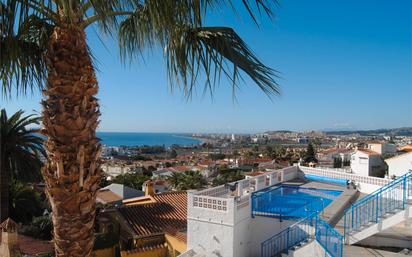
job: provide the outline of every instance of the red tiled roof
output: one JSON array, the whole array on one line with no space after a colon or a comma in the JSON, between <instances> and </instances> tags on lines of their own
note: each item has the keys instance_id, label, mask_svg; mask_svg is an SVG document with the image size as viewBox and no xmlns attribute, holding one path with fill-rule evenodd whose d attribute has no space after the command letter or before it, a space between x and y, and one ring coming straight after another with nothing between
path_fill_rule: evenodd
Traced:
<instances>
[{"instance_id":1,"label":"red tiled roof","mask_svg":"<svg viewBox=\"0 0 412 257\"><path fill-rule=\"evenodd\" d=\"M4 222L0 224L0 227L1 231L8 232L15 232L17 229L17 225L12 219L8 218L4 221Z\"/></svg>"},{"instance_id":2,"label":"red tiled roof","mask_svg":"<svg viewBox=\"0 0 412 257\"><path fill-rule=\"evenodd\" d=\"M366 143L370 144L383 144L386 142L375 140L377 141L370 141Z\"/></svg>"},{"instance_id":3,"label":"red tiled roof","mask_svg":"<svg viewBox=\"0 0 412 257\"><path fill-rule=\"evenodd\" d=\"M214 164L214 162L210 160L204 160L200 162L197 164L200 166L208 166Z\"/></svg>"},{"instance_id":4,"label":"red tiled roof","mask_svg":"<svg viewBox=\"0 0 412 257\"><path fill-rule=\"evenodd\" d=\"M358 149L358 151L360 151L368 155L380 155L380 154L376 152L369 149Z\"/></svg>"},{"instance_id":5,"label":"red tiled roof","mask_svg":"<svg viewBox=\"0 0 412 257\"><path fill-rule=\"evenodd\" d=\"M353 151L351 149L341 148L328 148L330 149L326 149L320 152L323 154L325 154L336 153L334 152L339 153L345 153Z\"/></svg>"},{"instance_id":6,"label":"red tiled roof","mask_svg":"<svg viewBox=\"0 0 412 257\"><path fill-rule=\"evenodd\" d=\"M151 196L155 202L144 204L118 207L118 210L124 219L130 226L137 236L146 236L154 234L166 232L172 228L181 231L187 229L187 192L164 192L166 193L155 194Z\"/></svg>"},{"instance_id":7,"label":"red tiled roof","mask_svg":"<svg viewBox=\"0 0 412 257\"><path fill-rule=\"evenodd\" d=\"M169 228L166 228L167 234L168 234L174 237L180 241L185 242L187 242L187 236L186 232L184 232L180 231L175 228L171 227L167 227Z\"/></svg>"},{"instance_id":8,"label":"red tiled roof","mask_svg":"<svg viewBox=\"0 0 412 257\"><path fill-rule=\"evenodd\" d=\"M23 255L35 256L39 256L43 254L47 253L53 250L53 245L52 241L41 240L31 237L19 234L18 237L18 245L20 250ZM1 239L1 232L0 234L0 241Z\"/></svg>"},{"instance_id":9,"label":"red tiled roof","mask_svg":"<svg viewBox=\"0 0 412 257\"><path fill-rule=\"evenodd\" d=\"M21 251L24 254L32 256L39 256L42 254L47 253L53 250L53 243L50 241L45 241L22 235L18 235L18 244Z\"/></svg>"},{"instance_id":10,"label":"red tiled roof","mask_svg":"<svg viewBox=\"0 0 412 257\"><path fill-rule=\"evenodd\" d=\"M126 252L127 254L131 254L141 252L150 251L156 249L162 249L167 248L167 244L165 243L161 243L157 244L148 246L142 246L144 247L136 248L131 250L127 250Z\"/></svg>"},{"instance_id":11,"label":"red tiled roof","mask_svg":"<svg viewBox=\"0 0 412 257\"><path fill-rule=\"evenodd\" d=\"M398 148L403 151L408 151L412 150L412 144L408 144L400 147Z\"/></svg>"},{"instance_id":12,"label":"red tiled roof","mask_svg":"<svg viewBox=\"0 0 412 257\"><path fill-rule=\"evenodd\" d=\"M123 198L115 193L108 189L102 189L97 192L97 199L100 200L105 203L110 203L118 201L121 201Z\"/></svg>"},{"instance_id":13,"label":"red tiled roof","mask_svg":"<svg viewBox=\"0 0 412 257\"><path fill-rule=\"evenodd\" d=\"M175 166L168 168L172 170L184 172L185 171L190 170L190 167L186 166Z\"/></svg>"},{"instance_id":14,"label":"red tiled roof","mask_svg":"<svg viewBox=\"0 0 412 257\"><path fill-rule=\"evenodd\" d=\"M262 171L256 171L254 172L245 173L246 176L254 176L252 177L262 175L266 173Z\"/></svg>"}]
</instances>

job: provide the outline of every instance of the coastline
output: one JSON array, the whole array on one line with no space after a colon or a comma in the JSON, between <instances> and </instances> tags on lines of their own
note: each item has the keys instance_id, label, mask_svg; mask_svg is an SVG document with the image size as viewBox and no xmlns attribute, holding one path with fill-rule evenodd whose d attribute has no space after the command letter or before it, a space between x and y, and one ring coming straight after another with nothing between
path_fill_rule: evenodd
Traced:
<instances>
[{"instance_id":1,"label":"coastline","mask_svg":"<svg viewBox=\"0 0 412 257\"><path fill-rule=\"evenodd\" d=\"M203 144L204 140L190 136L190 134L184 133L180 134L176 133L136 132L103 132L99 131L101 132L97 132L97 137L101 139L102 145L115 147L122 146L134 147L135 146L142 146L146 145L151 146L163 146L170 147L171 145L188 146L200 145Z\"/></svg>"}]
</instances>

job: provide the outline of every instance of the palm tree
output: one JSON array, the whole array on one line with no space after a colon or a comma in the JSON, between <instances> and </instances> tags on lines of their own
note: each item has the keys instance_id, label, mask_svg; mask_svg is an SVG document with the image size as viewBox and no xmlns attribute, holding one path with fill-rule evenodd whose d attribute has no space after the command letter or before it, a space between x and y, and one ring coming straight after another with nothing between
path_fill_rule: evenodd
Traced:
<instances>
[{"instance_id":1,"label":"palm tree","mask_svg":"<svg viewBox=\"0 0 412 257\"><path fill-rule=\"evenodd\" d=\"M32 115L23 117L23 111L20 110L8 118L6 112L3 108L0 113L0 218L2 222L9 217L9 186L13 178L14 179L19 179L37 176L37 172L40 170L41 162L41 155L45 156L45 152L43 148L43 139L36 134L38 130L30 127L34 125L39 125L39 118Z\"/></svg>"},{"instance_id":2,"label":"palm tree","mask_svg":"<svg viewBox=\"0 0 412 257\"><path fill-rule=\"evenodd\" d=\"M43 170L47 195L52 205L56 256L91 256L93 245L93 229L95 217L95 199L101 176L98 160L101 147L96 132L99 116L99 105L96 97L98 86L90 52L86 42L86 28L94 25L99 27L104 34L116 35L119 42L120 54L123 60L139 57L144 50L160 47L164 50L168 76L171 87L179 87L189 99L200 77L206 91L214 92L215 83L219 81L222 74L230 80L234 90L238 87L244 72L266 94L271 96L279 93L275 79L276 72L262 63L251 51L233 29L226 27L208 27L203 23L206 13L226 5L236 9L230 0L2 0L0 8L0 42L1 60L0 75L4 95L9 95L13 92L25 93L39 86L43 93L43 132L47 139L46 148L49 156ZM271 16L277 0L243 0L242 3L256 23L256 10Z\"/></svg>"},{"instance_id":3,"label":"palm tree","mask_svg":"<svg viewBox=\"0 0 412 257\"><path fill-rule=\"evenodd\" d=\"M200 189L206 185L207 185L207 181L206 180L199 172L190 170L186 171L180 175L180 178L178 183L176 187L174 187L178 190Z\"/></svg>"},{"instance_id":4,"label":"palm tree","mask_svg":"<svg viewBox=\"0 0 412 257\"><path fill-rule=\"evenodd\" d=\"M174 189L178 189L177 188L179 184L182 179L182 177L181 173L175 172L173 172L170 177L168 177L167 181L171 184Z\"/></svg>"}]
</instances>

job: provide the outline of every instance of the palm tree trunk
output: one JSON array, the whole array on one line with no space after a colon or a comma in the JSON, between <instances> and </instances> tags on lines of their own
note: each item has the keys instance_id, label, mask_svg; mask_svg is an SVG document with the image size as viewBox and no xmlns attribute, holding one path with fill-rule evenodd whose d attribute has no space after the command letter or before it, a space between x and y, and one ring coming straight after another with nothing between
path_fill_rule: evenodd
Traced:
<instances>
[{"instance_id":1,"label":"palm tree trunk","mask_svg":"<svg viewBox=\"0 0 412 257\"><path fill-rule=\"evenodd\" d=\"M47 137L46 147L48 154L48 159L42 171L46 184L46 192L51 204L54 229L54 240L56 257L66 256L75 257L92 256L94 236L95 206L96 194L101 177L101 173L98 161L99 153L101 148L99 140L96 136L96 128L98 124L99 112L98 102L95 96L98 90L98 86L90 55L87 48L85 34L81 26L73 27L56 27L50 39L48 48L47 57L48 72L47 87L44 92L43 109L43 132Z\"/></svg>"},{"instance_id":2,"label":"palm tree trunk","mask_svg":"<svg viewBox=\"0 0 412 257\"><path fill-rule=\"evenodd\" d=\"M5 164L6 159L4 151L5 146L1 145L1 137L0 139L0 222L2 222L8 218L9 216L9 174Z\"/></svg>"}]
</instances>

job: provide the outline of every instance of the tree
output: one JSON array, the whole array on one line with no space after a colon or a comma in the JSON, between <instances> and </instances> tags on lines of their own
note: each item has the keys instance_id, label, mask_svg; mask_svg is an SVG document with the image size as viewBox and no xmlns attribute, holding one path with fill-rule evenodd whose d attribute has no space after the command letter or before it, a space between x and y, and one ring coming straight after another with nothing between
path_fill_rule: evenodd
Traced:
<instances>
[{"instance_id":1,"label":"tree","mask_svg":"<svg viewBox=\"0 0 412 257\"><path fill-rule=\"evenodd\" d=\"M317 163L319 161L316 159L316 155L315 150L312 144L313 143L309 143L307 147L307 149L304 156L305 156L304 161L306 163L313 162Z\"/></svg>"},{"instance_id":2,"label":"tree","mask_svg":"<svg viewBox=\"0 0 412 257\"><path fill-rule=\"evenodd\" d=\"M232 169L225 167L220 167L218 171L219 173L217 177L213 179L212 184L214 186L216 186L232 182L244 179L244 175L242 175L240 171L236 169Z\"/></svg>"},{"instance_id":3,"label":"tree","mask_svg":"<svg viewBox=\"0 0 412 257\"><path fill-rule=\"evenodd\" d=\"M139 190L141 190L144 182L150 179L151 178L147 176L142 173L124 173L126 174L121 174L117 176L113 179L109 181L109 184L114 183L120 184Z\"/></svg>"},{"instance_id":4,"label":"tree","mask_svg":"<svg viewBox=\"0 0 412 257\"><path fill-rule=\"evenodd\" d=\"M265 148L265 152L264 150L266 156L272 158L274 156L273 151L273 147L269 145L268 144Z\"/></svg>"},{"instance_id":5,"label":"tree","mask_svg":"<svg viewBox=\"0 0 412 257\"><path fill-rule=\"evenodd\" d=\"M177 153L175 149L172 149L170 152L169 157L172 158L176 158L177 157Z\"/></svg>"},{"instance_id":6,"label":"tree","mask_svg":"<svg viewBox=\"0 0 412 257\"><path fill-rule=\"evenodd\" d=\"M86 42L86 28L95 25L101 28L103 33L117 36L122 60L135 59L146 49L163 48L170 85L175 88L178 84L186 97L190 98L201 77L206 89L213 93L214 86L222 74L230 80L234 90L238 87L244 72L266 94L271 96L279 93L275 71L262 63L233 29L226 27L214 27L206 26L204 17L210 10L233 4L231 0L222 1L212 0L144 0L73 0L69 1L57 0L2 0L0 7L0 41L1 59L0 78L2 82L2 92L9 96L12 92L26 93L37 86L43 89L43 132L47 139L47 149L49 156L42 173L46 184L46 193L51 203L53 216L55 252L55 256L91 256L93 247L93 229L95 218L95 201L101 175L98 159L101 148L96 132L100 112L97 98L98 86L89 47ZM271 16L277 0L255 0L255 5L248 1L241 1L257 25L255 9ZM198 76L201 71L205 76Z\"/></svg>"},{"instance_id":7,"label":"tree","mask_svg":"<svg viewBox=\"0 0 412 257\"><path fill-rule=\"evenodd\" d=\"M342 158L340 157L336 157L334 158L333 159L333 168L341 168L342 166Z\"/></svg>"},{"instance_id":8,"label":"tree","mask_svg":"<svg viewBox=\"0 0 412 257\"><path fill-rule=\"evenodd\" d=\"M35 133L39 131L34 128L28 128L31 126L39 125L40 119L33 115L23 116L24 112L20 110L8 118L6 111L3 108L0 113L0 220L3 221L9 217L9 186L13 178L22 180L29 179L34 179L39 176L41 161L40 162L41 155L45 156L45 152L43 148L43 139Z\"/></svg>"},{"instance_id":9,"label":"tree","mask_svg":"<svg viewBox=\"0 0 412 257\"><path fill-rule=\"evenodd\" d=\"M28 187L21 182L16 180L10 183L10 194L9 200L10 216L14 221L18 222L27 223L31 221L33 217L42 215L45 208L42 204L41 198L39 193Z\"/></svg>"},{"instance_id":10,"label":"tree","mask_svg":"<svg viewBox=\"0 0 412 257\"><path fill-rule=\"evenodd\" d=\"M176 189L178 186L182 178L182 177L181 173L175 172L173 172L169 178L168 176L168 180L169 182L172 186L172 187Z\"/></svg>"},{"instance_id":11,"label":"tree","mask_svg":"<svg viewBox=\"0 0 412 257\"><path fill-rule=\"evenodd\" d=\"M190 170L183 173L181 173L178 177L178 182L175 188L178 190L183 190L198 189L203 188L206 184L207 186L207 182L199 172Z\"/></svg>"}]
</instances>

